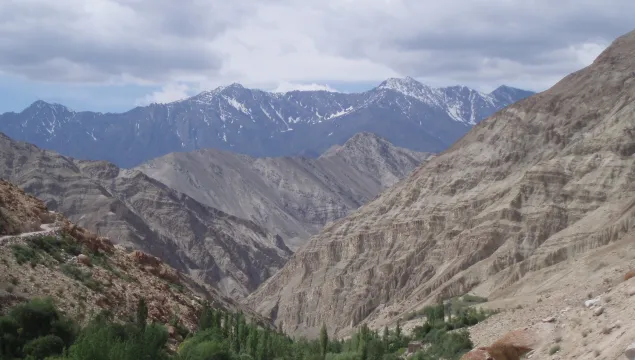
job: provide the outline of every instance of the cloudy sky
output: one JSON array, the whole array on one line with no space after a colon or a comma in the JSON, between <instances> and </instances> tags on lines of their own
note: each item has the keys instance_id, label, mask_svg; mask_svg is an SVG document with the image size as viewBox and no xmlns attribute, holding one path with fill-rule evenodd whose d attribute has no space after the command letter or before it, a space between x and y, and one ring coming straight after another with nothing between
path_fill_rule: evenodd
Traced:
<instances>
[{"instance_id":1,"label":"cloudy sky","mask_svg":"<svg viewBox=\"0 0 635 360\"><path fill-rule=\"evenodd\" d=\"M37 99L62 103L78 110L119 111L150 102L168 102L231 82L267 90L314 89L326 88L341 91L359 91L368 89L389 77L411 76L431 86L466 85L486 92L502 84L540 91L548 88L563 76L589 64L616 37L632 30L635 1L627 0L294 0L0 0L0 111L18 111Z\"/></svg>"}]
</instances>

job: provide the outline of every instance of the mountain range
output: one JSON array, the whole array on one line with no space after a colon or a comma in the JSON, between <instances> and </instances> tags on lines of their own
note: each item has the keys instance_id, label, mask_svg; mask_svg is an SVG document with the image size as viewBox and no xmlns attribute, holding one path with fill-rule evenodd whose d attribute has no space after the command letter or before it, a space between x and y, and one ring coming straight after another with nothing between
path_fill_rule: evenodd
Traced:
<instances>
[{"instance_id":1,"label":"mountain range","mask_svg":"<svg viewBox=\"0 0 635 360\"><path fill-rule=\"evenodd\" d=\"M332 146L342 144L355 134L366 131L379 135L396 146L423 152L436 152L444 150L461 137L473 126L498 110L533 93L505 86L486 94L461 86L431 88L411 78L390 78L375 88L361 93L342 93L322 91L293 91L285 93L274 93L245 88L238 83L203 92L187 99L166 104L153 104L121 113L76 112L62 105L37 101L19 113L10 112L0 115L0 131L17 140L23 141L79 159L108 161L126 169L172 152L184 152L207 148L230 151L257 157L270 157L299 155L317 157Z\"/></svg>"},{"instance_id":2,"label":"mountain range","mask_svg":"<svg viewBox=\"0 0 635 360\"><path fill-rule=\"evenodd\" d=\"M410 312L469 293L492 300L523 299L532 307L552 294L558 294L559 303L550 301L552 319L530 318L536 323L557 322L559 327L568 310L578 319L593 318L593 314L580 314L591 285L601 294L628 278L621 278L628 268L611 268L604 272L605 280L592 277L592 268L575 268L583 257L590 265L594 254L606 259L610 255L622 265L633 264L633 258L625 258L625 250L632 249L635 230L635 122L635 31L616 39L590 66L567 76L547 91L517 102L474 126L472 130L448 149L425 162L406 178L346 217L327 225L291 258L284 267L247 298L246 304L272 317L289 333L317 337L321 326L326 325L330 334L345 336L362 323L375 330L393 324ZM580 357L572 354L581 349L568 340L571 350L567 358ZM633 338L619 339L621 346L626 346ZM595 269L611 266L595 262ZM500 324L493 320L490 329Z\"/></svg>"}]
</instances>

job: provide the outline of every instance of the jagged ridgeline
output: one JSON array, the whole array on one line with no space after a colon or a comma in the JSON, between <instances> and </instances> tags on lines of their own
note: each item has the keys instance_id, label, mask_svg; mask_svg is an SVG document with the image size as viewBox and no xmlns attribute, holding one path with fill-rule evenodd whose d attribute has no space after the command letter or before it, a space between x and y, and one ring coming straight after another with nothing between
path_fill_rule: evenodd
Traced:
<instances>
[{"instance_id":1,"label":"jagged ridgeline","mask_svg":"<svg viewBox=\"0 0 635 360\"><path fill-rule=\"evenodd\" d=\"M21 112L0 114L0 130L13 138L80 159L106 160L123 167L133 167L151 159L171 153L210 148L226 150L256 157L289 156L301 154L314 156L362 131L372 131L398 146L420 151L435 152L445 149L467 132L474 124L506 106L533 93L503 86L488 94L481 93L463 86L432 88L409 78L387 80L375 88L363 93L338 93L322 91L294 91L286 93L272 93L248 88L235 84L203 92L193 97L168 104L153 104L117 114L111 113L77 112L60 105L37 101Z\"/></svg>"}]
</instances>

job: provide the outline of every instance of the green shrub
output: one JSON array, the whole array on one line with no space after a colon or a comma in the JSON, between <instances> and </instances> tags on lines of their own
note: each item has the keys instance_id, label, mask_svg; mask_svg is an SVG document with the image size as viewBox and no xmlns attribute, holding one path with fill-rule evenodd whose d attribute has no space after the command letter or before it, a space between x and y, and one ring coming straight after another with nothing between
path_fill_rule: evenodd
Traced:
<instances>
[{"instance_id":1,"label":"green shrub","mask_svg":"<svg viewBox=\"0 0 635 360\"><path fill-rule=\"evenodd\" d=\"M27 239L25 245L16 244L12 246L13 253L19 265L30 262L31 266L34 266L41 261L41 254L47 254L58 262L64 262L64 258L63 254L66 253L75 256L81 253L82 247L74 239L67 237L42 236Z\"/></svg>"},{"instance_id":2,"label":"green shrub","mask_svg":"<svg viewBox=\"0 0 635 360\"><path fill-rule=\"evenodd\" d=\"M18 244L15 244L11 246L13 254L16 260L19 265L29 262L33 263L33 262L37 263L40 258L37 252L33 249L27 246L22 245Z\"/></svg>"},{"instance_id":3,"label":"green shrub","mask_svg":"<svg viewBox=\"0 0 635 360\"><path fill-rule=\"evenodd\" d=\"M100 318L94 320L84 329L76 342L69 348L68 360L131 360L150 359L165 360L169 358L165 350L168 337L165 327L155 324L148 325L142 333L134 324L114 324Z\"/></svg>"},{"instance_id":4,"label":"green shrub","mask_svg":"<svg viewBox=\"0 0 635 360\"><path fill-rule=\"evenodd\" d=\"M191 350L187 355L180 358L183 360L231 360L232 358L230 351L226 344L223 342L206 341L198 344L194 347Z\"/></svg>"},{"instance_id":5,"label":"green shrub","mask_svg":"<svg viewBox=\"0 0 635 360\"><path fill-rule=\"evenodd\" d=\"M8 315L0 318L0 354L0 358L23 358L23 352L36 358L45 353L49 355L61 353L56 351L70 345L75 338L77 330L73 323L60 314L52 303L51 299L34 299L27 303L18 305L11 309Z\"/></svg>"},{"instance_id":6,"label":"green shrub","mask_svg":"<svg viewBox=\"0 0 635 360\"><path fill-rule=\"evenodd\" d=\"M63 340L59 337L55 335L47 335L32 340L24 345L23 354L31 357L38 360L47 358L47 357L61 354L63 350L65 345Z\"/></svg>"}]
</instances>

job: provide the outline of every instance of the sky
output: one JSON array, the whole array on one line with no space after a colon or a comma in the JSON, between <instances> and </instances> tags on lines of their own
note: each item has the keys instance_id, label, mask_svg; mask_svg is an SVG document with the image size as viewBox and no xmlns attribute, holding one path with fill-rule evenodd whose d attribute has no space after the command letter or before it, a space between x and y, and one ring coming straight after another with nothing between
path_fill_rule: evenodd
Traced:
<instances>
[{"instance_id":1,"label":"sky","mask_svg":"<svg viewBox=\"0 0 635 360\"><path fill-rule=\"evenodd\" d=\"M121 111L150 103L175 101L219 86L237 82L249 87L272 91L286 91L294 89L319 89L348 92L364 91L377 85L386 78L410 76L430 86L465 85L487 93L502 84L537 91L545 90L564 76L587 65L617 37L632 30L635 1L627 0L308 0L0 0L0 112L21 110L37 99L64 104L76 110Z\"/></svg>"}]
</instances>

